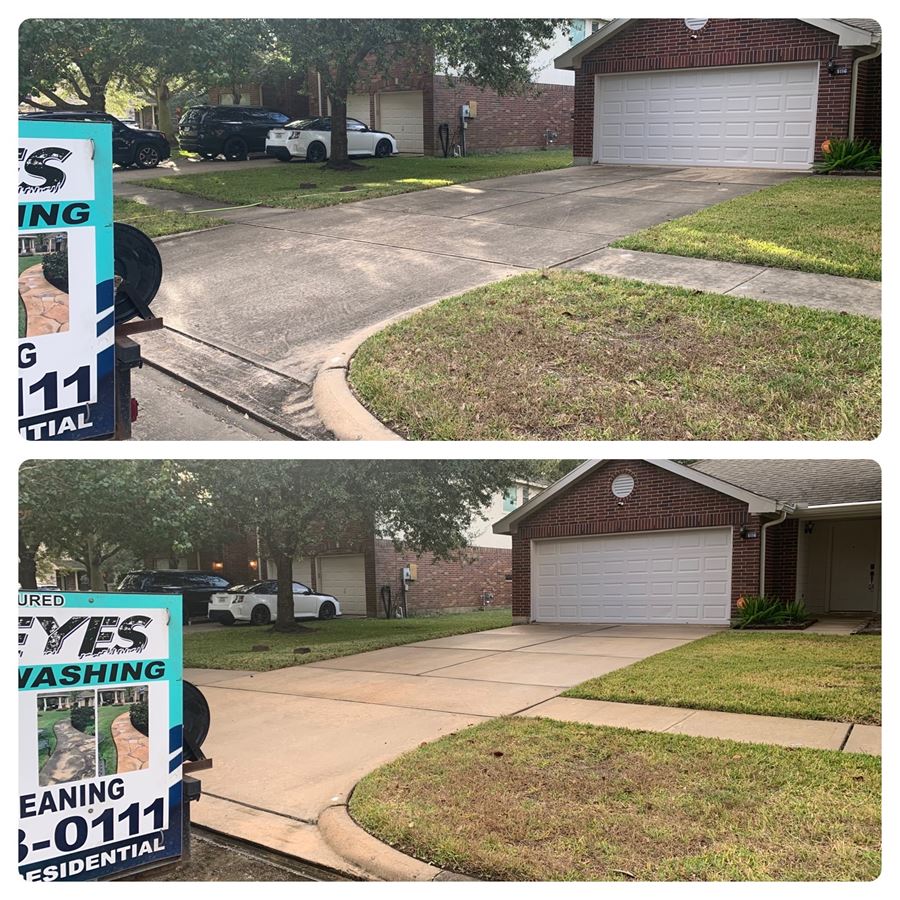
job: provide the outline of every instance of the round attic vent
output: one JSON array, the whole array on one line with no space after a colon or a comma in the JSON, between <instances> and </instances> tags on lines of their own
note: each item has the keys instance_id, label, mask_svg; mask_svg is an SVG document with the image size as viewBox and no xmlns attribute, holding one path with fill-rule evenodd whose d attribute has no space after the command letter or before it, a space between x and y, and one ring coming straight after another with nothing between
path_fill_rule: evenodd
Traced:
<instances>
[{"instance_id":1,"label":"round attic vent","mask_svg":"<svg viewBox=\"0 0 900 900\"><path fill-rule=\"evenodd\" d=\"M693 18L687 18L683 20L688 29L694 31L700 31L707 23L709 19Z\"/></svg>"},{"instance_id":2,"label":"round attic vent","mask_svg":"<svg viewBox=\"0 0 900 900\"><path fill-rule=\"evenodd\" d=\"M612 484L612 493L619 498L624 498L629 496L633 491L635 483L634 478L628 474L621 474L615 478Z\"/></svg>"}]
</instances>

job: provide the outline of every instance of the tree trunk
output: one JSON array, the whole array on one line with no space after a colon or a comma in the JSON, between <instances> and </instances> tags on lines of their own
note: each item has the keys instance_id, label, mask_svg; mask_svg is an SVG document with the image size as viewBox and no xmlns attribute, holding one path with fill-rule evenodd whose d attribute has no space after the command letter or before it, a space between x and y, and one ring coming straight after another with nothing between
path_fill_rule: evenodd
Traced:
<instances>
[{"instance_id":1,"label":"tree trunk","mask_svg":"<svg viewBox=\"0 0 900 900\"><path fill-rule=\"evenodd\" d=\"M350 160L348 152L347 121L347 99L348 91L347 87L337 87L328 95L331 102L331 150L326 168L349 171L365 168Z\"/></svg>"},{"instance_id":2,"label":"tree trunk","mask_svg":"<svg viewBox=\"0 0 900 900\"><path fill-rule=\"evenodd\" d=\"M231 87L232 87L232 99L235 106L240 105L241 97L241 93L239 85L233 83Z\"/></svg>"},{"instance_id":3,"label":"tree trunk","mask_svg":"<svg viewBox=\"0 0 900 900\"><path fill-rule=\"evenodd\" d=\"M292 556L285 553L277 553L276 562L278 574L277 613L274 631L295 631L297 627L294 616L294 605L292 585Z\"/></svg>"},{"instance_id":4,"label":"tree trunk","mask_svg":"<svg viewBox=\"0 0 900 900\"><path fill-rule=\"evenodd\" d=\"M169 105L170 99L170 92L168 84L163 80L156 85L155 93L157 105L157 129L163 133L173 148L178 146L177 137L173 124Z\"/></svg>"},{"instance_id":5,"label":"tree trunk","mask_svg":"<svg viewBox=\"0 0 900 900\"><path fill-rule=\"evenodd\" d=\"M20 589L25 590L34 590L37 586L37 578L36 561L37 547L32 548L28 546L20 534L19 541L18 573Z\"/></svg>"},{"instance_id":6,"label":"tree trunk","mask_svg":"<svg viewBox=\"0 0 900 900\"><path fill-rule=\"evenodd\" d=\"M102 555L99 548L96 545L93 540L89 540L85 560L87 565L90 589L92 591L102 591L104 587L102 573Z\"/></svg>"}]
</instances>

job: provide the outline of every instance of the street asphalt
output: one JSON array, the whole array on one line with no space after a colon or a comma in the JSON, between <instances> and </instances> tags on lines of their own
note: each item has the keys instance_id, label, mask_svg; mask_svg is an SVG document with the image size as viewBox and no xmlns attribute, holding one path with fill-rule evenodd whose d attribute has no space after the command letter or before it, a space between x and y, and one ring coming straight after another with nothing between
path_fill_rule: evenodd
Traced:
<instances>
[{"instance_id":1,"label":"street asphalt","mask_svg":"<svg viewBox=\"0 0 900 900\"><path fill-rule=\"evenodd\" d=\"M623 235L796 176L776 171L592 166L500 178L314 210L248 208L215 213L232 224L211 230L166 239L159 244L164 266L163 284L152 309L164 318L167 328L140 338L147 360L277 430L306 440L330 437L311 402L312 382L329 348L363 329L436 300L535 269L576 265ZM119 194L182 209L210 209L210 202L131 184L130 172L118 177ZM193 439L205 439L213 423L206 417ZM136 431L138 438L158 437L157 428ZM185 421L177 430L186 439L192 423Z\"/></svg>"}]
</instances>

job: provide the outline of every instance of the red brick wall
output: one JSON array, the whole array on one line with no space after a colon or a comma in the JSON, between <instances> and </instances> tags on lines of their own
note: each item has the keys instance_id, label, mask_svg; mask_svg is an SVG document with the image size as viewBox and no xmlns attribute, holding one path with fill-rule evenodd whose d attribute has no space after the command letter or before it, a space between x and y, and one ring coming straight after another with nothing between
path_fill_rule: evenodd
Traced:
<instances>
[{"instance_id":1,"label":"red brick wall","mask_svg":"<svg viewBox=\"0 0 900 900\"><path fill-rule=\"evenodd\" d=\"M533 85L525 93L502 97L493 90L477 88L460 83L453 85L444 76L435 76L434 83L433 141L436 153L440 153L440 144L437 134L437 126L444 121L450 125L451 142L459 124L459 107L463 102L477 101L477 118L470 121L466 136L468 152L542 148L546 145L545 130L550 129L558 132L557 146L566 147L572 144L572 115L574 107L574 88L568 85Z\"/></svg>"},{"instance_id":2,"label":"red brick wall","mask_svg":"<svg viewBox=\"0 0 900 900\"><path fill-rule=\"evenodd\" d=\"M823 65L830 59L849 67L858 53L838 47L836 36L795 19L713 19L699 32L690 32L680 19L647 19L637 21L586 56L576 73L575 157L593 158L594 78L597 74L740 65L770 64L817 60L821 62L815 145L817 149L827 137L847 137L851 74L830 76Z\"/></svg>"},{"instance_id":3,"label":"red brick wall","mask_svg":"<svg viewBox=\"0 0 900 900\"><path fill-rule=\"evenodd\" d=\"M530 539L551 538L730 525L733 529L732 604L743 594L758 594L759 572L759 538L747 539L740 537L741 527L746 526L758 533L761 517L749 514L746 504L641 460L610 461L593 472L522 522L513 539L513 579L512 608L514 616L531 617ZM635 488L630 496L621 501L611 493L611 484L616 475L630 473L635 478Z\"/></svg>"},{"instance_id":4,"label":"red brick wall","mask_svg":"<svg viewBox=\"0 0 900 900\"><path fill-rule=\"evenodd\" d=\"M856 111L855 134L856 138L871 140L876 146L880 146L882 126L881 121L881 56L874 59L860 64L858 72L857 106Z\"/></svg>"},{"instance_id":5,"label":"red brick wall","mask_svg":"<svg viewBox=\"0 0 900 900\"><path fill-rule=\"evenodd\" d=\"M390 585L395 604L401 597L401 570L406 565L417 564L417 580L411 584L407 599L408 611L411 616L476 610L481 608L482 591L491 591L494 595L493 608L509 607L511 603L511 582L506 578L512 571L510 551L506 549L473 547L466 549L460 558L437 562L430 552L417 558L413 552L397 552L390 541L376 540L374 557L375 565L375 584L379 616L383 615L380 594L382 585Z\"/></svg>"},{"instance_id":6,"label":"red brick wall","mask_svg":"<svg viewBox=\"0 0 900 900\"><path fill-rule=\"evenodd\" d=\"M796 592L796 579L799 521L789 519L780 524L772 526L766 532L766 595L780 598L784 601L794 600Z\"/></svg>"}]
</instances>

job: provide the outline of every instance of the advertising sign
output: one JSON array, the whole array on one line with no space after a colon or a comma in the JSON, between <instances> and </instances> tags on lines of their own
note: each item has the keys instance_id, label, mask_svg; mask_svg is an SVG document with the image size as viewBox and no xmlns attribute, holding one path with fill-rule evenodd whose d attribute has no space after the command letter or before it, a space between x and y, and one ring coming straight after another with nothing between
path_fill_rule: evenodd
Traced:
<instances>
[{"instance_id":1,"label":"advertising sign","mask_svg":"<svg viewBox=\"0 0 900 900\"><path fill-rule=\"evenodd\" d=\"M93 880L182 856L182 683L181 596L165 595L20 592L18 614L19 688L19 810L18 859L20 875L30 881Z\"/></svg>"},{"instance_id":2,"label":"advertising sign","mask_svg":"<svg viewBox=\"0 0 900 900\"><path fill-rule=\"evenodd\" d=\"M29 440L73 440L111 435L115 429L114 358L114 272L112 170L111 124L20 120L19 125L18 164L18 412L20 433Z\"/></svg>"}]
</instances>

